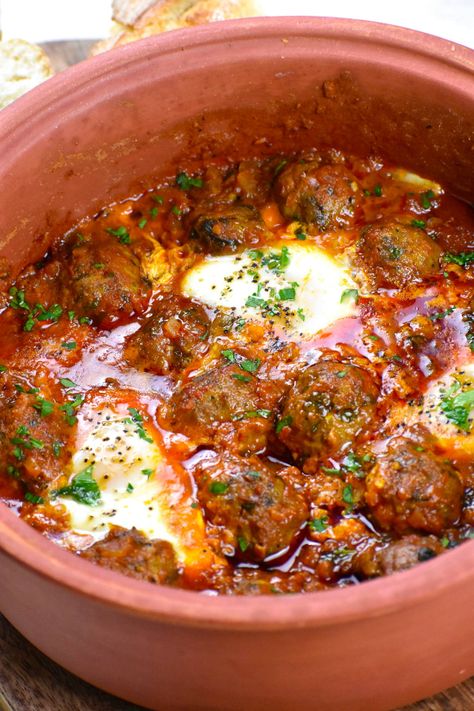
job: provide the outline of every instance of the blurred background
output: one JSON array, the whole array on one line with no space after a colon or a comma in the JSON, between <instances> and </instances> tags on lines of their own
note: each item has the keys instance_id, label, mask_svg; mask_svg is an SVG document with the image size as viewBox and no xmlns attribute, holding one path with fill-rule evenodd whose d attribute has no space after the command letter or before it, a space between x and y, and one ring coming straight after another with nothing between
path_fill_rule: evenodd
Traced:
<instances>
[{"instance_id":1,"label":"blurred background","mask_svg":"<svg viewBox=\"0 0 474 711\"><path fill-rule=\"evenodd\" d=\"M398 0L394 2L378 2L374 0L332 0L326 3L319 0L259 0L258 5L262 15L317 15L365 19L395 24L437 35L472 47L474 43L474 0ZM103 38L110 32L111 0L0 0L1 27L4 39L19 37L38 43L54 40Z\"/></svg>"}]
</instances>

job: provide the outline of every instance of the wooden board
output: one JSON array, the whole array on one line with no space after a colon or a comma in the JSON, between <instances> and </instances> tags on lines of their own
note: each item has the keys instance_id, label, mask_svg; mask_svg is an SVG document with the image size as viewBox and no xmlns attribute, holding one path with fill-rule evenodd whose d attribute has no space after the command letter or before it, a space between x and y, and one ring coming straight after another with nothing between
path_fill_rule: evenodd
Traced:
<instances>
[{"instance_id":1,"label":"wooden board","mask_svg":"<svg viewBox=\"0 0 474 711\"><path fill-rule=\"evenodd\" d=\"M0 711L140 711L141 707L122 701L98 690L70 674L48 659L19 635L5 619L0 616ZM474 711L474 676L471 680L427 700L405 707L402 711ZM57 72L85 58L94 42L90 41L70 41L45 43L43 46L49 55Z\"/></svg>"}]
</instances>

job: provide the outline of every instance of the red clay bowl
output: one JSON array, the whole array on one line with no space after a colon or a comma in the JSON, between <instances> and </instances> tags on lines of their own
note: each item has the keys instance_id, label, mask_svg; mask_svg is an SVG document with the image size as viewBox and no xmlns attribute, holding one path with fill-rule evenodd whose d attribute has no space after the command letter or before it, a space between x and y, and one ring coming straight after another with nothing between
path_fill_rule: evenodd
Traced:
<instances>
[{"instance_id":1,"label":"red clay bowl","mask_svg":"<svg viewBox=\"0 0 474 711\"><path fill-rule=\"evenodd\" d=\"M474 195L472 152L474 87L473 52L449 42L395 27L353 21L309 18L243 20L175 32L124 47L86 62L54 78L0 114L0 253L15 271L41 253L53 235L108 202L132 194L196 153L226 151L232 154L328 143L363 154L373 151L441 182L463 198ZM405 573L344 589L304 595L251 598L217 598L138 582L97 568L54 546L0 505L0 610L33 644L72 672L105 690L153 709L282 710L305 708L376 711L396 707L457 683L474 672L474 541Z\"/></svg>"}]
</instances>

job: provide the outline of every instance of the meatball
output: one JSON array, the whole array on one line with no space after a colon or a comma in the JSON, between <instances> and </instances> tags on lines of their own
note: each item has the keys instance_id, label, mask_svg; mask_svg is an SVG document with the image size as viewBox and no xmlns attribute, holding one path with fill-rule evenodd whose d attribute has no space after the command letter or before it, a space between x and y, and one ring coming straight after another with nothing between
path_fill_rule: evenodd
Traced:
<instances>
[{"instance_id":1,"label":"meatball","mask_svg":"<svg viewBox=\"0 0 474 711\"><path fill-rule=\"evenodd\" d=\"M222 423L231 422L235 426L248 415L256 413L259 407L256 385L256 379L240 379L242 372L235 364L226 366L216 366L188 380L175 392L162 412L163 418L172 429L177 430L194 440L211 441L216 431Z\"/></svg>"},{"instance_id":2,"label":"meatball","mask_svg":"<svg viewBox=\"0 0 474 711\"><path fill-rule=\"evenodd\" d=\"M381 574L386 575L409 569L420 562L424 562L435 557L444 551L444 549L440 542L433 536L422 537L415 535L408 535L384 548L379 553L378 557L380 562Z\"/></svg>"},{"instance_id":3,"label":"meatball","mask_svg":"<svg viewBox=\"0 0 474 711\"><path fill-rule=\"evenodd\" d=\"M60 478L69 462L70 458L67 445L70 444L74 429L67 421L58 404L52 401L49 394L47 398L37 393L21 392L4 399L0 406L0 468L7 471L12 476L22 481L30 493L37 495L43 494L47 487Z\"/></svg>"},{"instance_id":4,"label":"meatball","mask_svg":"<svg viewBox=\"0 0 474 711\"><path fill-rule=\"evenodd\" d=\"M279 437L289 449L297 462L311 456L322 458L340 451L347 443L352 442L365 430L370 427L375 417L377 399L379 392L378 386L369 372L360 367L333 361L320 361L302 372L297 379L284 404L281 421L288 424L280 432Z\"/></svg>"},{"instance_id":5,"label":"meatball","mask_svg":"<svg viewBox=\"0 0 474 711\"><path fill-rule=\"evenodd\" d=\"M103 328L108 328L130 319L132 315L142 313L148 304L151 287L141 273L140 264L128 245L122 243L112 235L99 233L92 238L84 238L70 247L60 258L61 264L60 278L63 291L63 301L68 304L82 316L88 317L97 325Z\"/></svg>"},{"instance_id":6,"label":"meatball","mask_svg":"<svg viewBox=\"0 0 474 711\"><path fill-rule=\"evenodd\" d=\"M298 570L287 572L283 572L276 570L266 570L244 567L233 569L232 573L218 578L213 582L213 586L220 594L233 595L260 595L265 594L270 595L317 591L327 587L319 581L318 577L308 570Z\"/></svg>"},{"instance_id":7,"label":"meatball","mask_svg":"<svg viewBox=\"0 0 474 711\"><path fill-rule=\"evenodd\" d=\"M241 245L248 245L255 244L267 235L264 223L259 212L255 207L242 205L216 207L208 213L201 214L194 220L191 231L191 238L196 239L205 252L212 254L228 253L237 251Z\"/></svg>"},{"instance_id":8,"label":"meatball","mask_svg":"<svg viewBox=\"0 0 474 711\"><path fill-rule=\"evenodd\" d=\"M376 522L383 530L393 530L402 533L412 530L418 530L439 535L444 529L457 521L461 514L463 486L457 472L450 463L433 452L432 445L427 434L427 440L420 445L420 440L414 441L406 437L398 437L392 440L385 454L381 455L366 479L366 501Z\"/></svg>"},{"instance_id":9,"label":"meatball","mask_svg":"<svg viewBox=\"0 0 474 711\"><path fill-rule=\"evenodd\" d=\"M244 458L226 455L201 465L195 476L198 488L198 497L208 521L222 530L222 538L239 557L249 560L259 561L290 546L309 515L308 506L301 492L300 473L293 467L287 468L272 466L255 457Z\"/></svg>"},{"instance_id":10,"label":"meatball","mask_svg":"<svg viewBox=\"0 0 474 711\"><path fill-rule=\"evenodd\" d=\"M322 231L338 228L346 228L353 224L357 199L357 184L354 177L347 168L341 165L321 165L317 160L307 162L294 162L289 164L281 171L275 183L275 194L281 211L285 217L307 223L313 223Z\"/></svg>"},{"instance_id":11,"label":"meatball","mask_svg":"<svg viewBox=\"0 0 474 711\"><path fill-rule=\"evenodd\" d=\"M355 247L355 265L363 282L367 282L368 287L373 290L380 288L402 288L431 277L436 274L439 268L440 248L426 233L423 229L409 225L403 224L395 220L384 220L375 223L363 229Z\"/></svg>"},{"instance_id":12,"label":"meatball","mask_svg":"<svg viewBox=\"0 0 474 711\"><path fill-rule=\"evenodd\" d=\"M135 529L127 530L114 527L104 540L98 542L83 551L80 556L101 566L137 579L160 584L172 584L180 576L173 547L169 542L160 540L149 540L143 536Z\"/></svg>"},{"instance_id":13,"label":"meatball","mask_svg":"<svg viewBox=\"0 0 474 711\"><path fill-rule=\"evenodd\" d=\"M193 357L203 353L207 347L205 343L210 324L209 320L203 308L186 297L171 295L164 298L156 304L153 315L142 325L140 329L127 339L124 351L124 357L127 362L138 369L164 375L181 370L189 364Z\"/></svg>"}]
</instances>

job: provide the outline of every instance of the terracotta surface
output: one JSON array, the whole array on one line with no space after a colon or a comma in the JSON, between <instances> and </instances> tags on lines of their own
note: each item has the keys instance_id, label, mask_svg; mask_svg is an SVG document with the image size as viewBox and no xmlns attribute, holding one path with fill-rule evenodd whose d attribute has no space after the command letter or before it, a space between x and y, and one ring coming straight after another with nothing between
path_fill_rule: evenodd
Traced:
<instances>
[{"instance_id":1,"label":"terracotta surface","mask_svg":"<svg viewBox=\"0 0 474 711\"><path fill-rule=\"evenodd\" d=\"M267 150L325 142L361 153L374 151L444 183L460 196L472 196L472 110L474 93L473 52L455 45L407 30L340 20L280 18L234 22L166 35L123 48L75 67L34 91L0 114L0 253L15 270L41 253L54 232L72 225L77 218L137 189L203 151L253 152L270 142ZM147 585L98 569L54 547L1 506L0 511L0 610L24 635L54 660L97 686L153 709L280 710L316 706L321 711L395 708L460 681L474 672L473 621L474 541L409 572L346 589L301 596L221 599Z\"/></svg>"}]
</instances>

